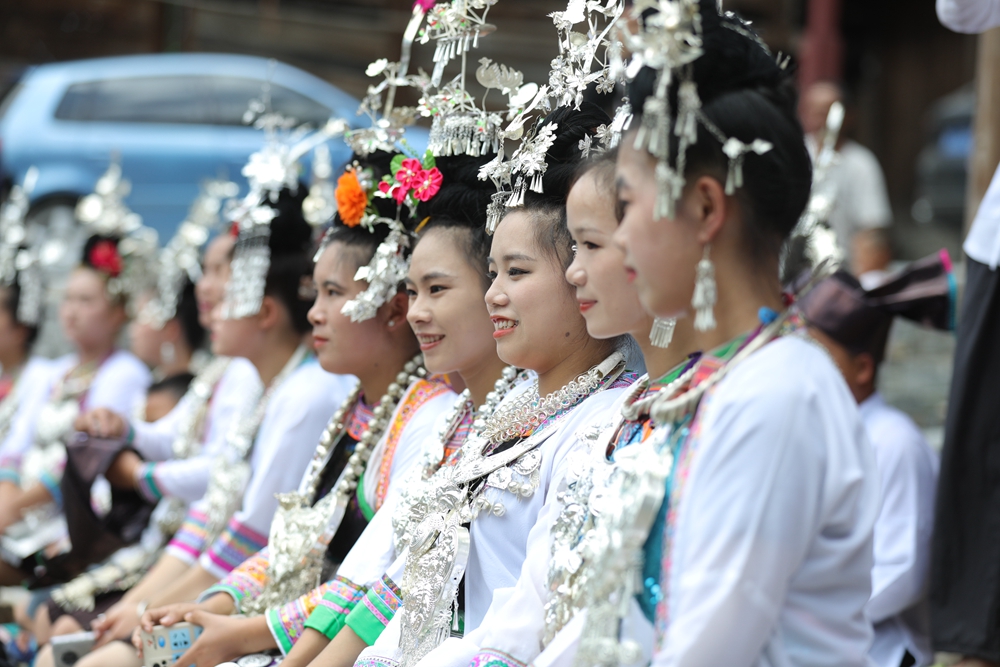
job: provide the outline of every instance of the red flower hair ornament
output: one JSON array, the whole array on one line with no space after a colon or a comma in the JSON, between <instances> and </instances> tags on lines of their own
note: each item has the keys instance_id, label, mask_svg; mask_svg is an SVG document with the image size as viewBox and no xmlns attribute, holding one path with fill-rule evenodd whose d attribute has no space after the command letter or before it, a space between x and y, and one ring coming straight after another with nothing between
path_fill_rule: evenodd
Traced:
<instances>
[{"instance_id":1,"label":"red flower hair ornament","mask_svg":"<svg viewBox=\"0 0 1000 667\"><path fill-rule=\"evenodd\" d=\"M384 176L379 184L377 196L394 199L398 205L406 204L411 210L415 210L419 202L427 202L439 192L443 182L443 175L437 167L432 153L428 151L421 160L400 155L395 156L391 164L391 174Z\"/></svg>"},{"instance_id":2,"label":"red flower hair ornament","mask_svg":"<svg viewBox=\"0 0 1000 667\"><path fill-rule=\"evenodd\" d=\"M109 240L101 240L94 244L90 251L88 259L91 266L96 269L108 274L111 278L116 278L121 274L123 266L121 256L118 251L116 244Z\"/></svg>"}]
</instances>

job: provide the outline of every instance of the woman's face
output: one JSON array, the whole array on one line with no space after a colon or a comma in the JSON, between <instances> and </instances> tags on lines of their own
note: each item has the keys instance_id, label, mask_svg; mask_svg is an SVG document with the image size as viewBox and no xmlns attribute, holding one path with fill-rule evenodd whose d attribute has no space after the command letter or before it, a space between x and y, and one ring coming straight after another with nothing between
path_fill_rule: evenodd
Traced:
<instances>
[{"instance_id":1,"label":"woman's face","mask_svg":"<svg viewBox=\"0 0 1000 667\"><path fill-rule=\"evenodd\" d=\"M346 303L360 294L369 286L366 282L353 279L358 267L367 263L360 255L360 249L348 247L338 241L327 246L318 259L313 274L317 294L315 303L308 313L309 320L313 327L313 342L319 362L326 371L338 374L351 374L361 376L380 364L386 347L397 344L385 333L384 304L374 318L357 323L341 312ZM392 321L393 327L407 326L401 319Z\"/></svg>"},{"instance_id":2,"label":"woman's face","mask_svg":"<svg viewBox=\"0 0 1000 667\"><path fill-rule=\"evenodd\" d=\"M630 280L634 280L642 306L651 314L662 317L682 317L688 312L694 288L695 268L701 258L702 246L697 239L697 224L691 210L693 206L688 197L682 197L677 203L676 217L654 220L654 207L657 195L654 160L646 152L634 149L634 131L623 138L619 152L617 172L620 199L624 209L624 216L613 241L625 250L625 267Z\"/></svg>"},{"instance_id":3,"label":"woman's face","mask_svg":"<svg viewBox=\"0 0 1000 667\"><path fill-rule=\"evenodd\" d=\"M483 275L472 266L463 247L467 230L434 228L421 237L413 252L406 284L409 303L407 318L419 342L428 371L439 374L468 371L496 358L496 345L492 336L494 327L484 301Z\"/></svg>"},{"instance_id":4,"label":"woman's face","mask_svg":"<svg viewBox=\"0 0 1000 667\"><path fill-rule=\"evenodd\" d=\"M534 225L543 223L533 221L527 212L515 211L504 218L493 237L489 267L493 282L486 295L486 303L494 325L498 356L506 363L544 374L568 356L572 350L588 341L588 334L571 286L566 281L563 268L549 252L544 252L536 245Z\"/></svg>"},{"instance_id":5,"label":"woman's face","mask_svg":"<svg viewBox=\"0 0 1000 667\"><path fill-rule=\"evenodd\" d=\"M651 324L649 316L642 309L635 286L631 284L624 266L624 252L613 244L612 238L618 226L614 208L614 195L600 184L593 169L579 179L570 192L567 202L567 223L576 247L574 260L566 272L566 278L576 289L576 297L579 309L586 321L588 333L594 338L607 339L627 333L647 332Z\"/></svg>"},{"instance_id":6,"label":"woman's face","mask_svg":"<svg viewBox=\"0 0 1000 667\"><path fill-rule=\"evenodd\" d=\"M203 261L203 272L195 287L195 291L199 314L199 321L205 329L210 328L212 323L212 311L222 300L225 294L226 285L230 276L230 255L236 240L229 234L221 234L212 240L206 249Z\"/></svg>"},{"instance_id":7,"label":"woman's face","mask_svg":"<svg viewBox=\"0 0 1000 667\"><path fill-rule=\"evenodd\" d=\"M67 338L79 348L88 349L96 349L112 347L126 319L124 307L111 301L107 293L107 283L105 278L95 270L85 267L78 267L72 271L67 282L64 296L59 312L62 328Z\"/></svg>"},{"instance_id":8,"label":"woman's face","mask_svg":"<svg viewBox=\"0 0 1000 667\"><path fill-rule=\"evenodd\" d=\"M211 346L212 353L216 355L249 358L257 348L256 343L261 333L257 323L256 315L235 319L223 318L224 302L220 301L211 312L210 324Z\"/></svg>"}]
</instances>

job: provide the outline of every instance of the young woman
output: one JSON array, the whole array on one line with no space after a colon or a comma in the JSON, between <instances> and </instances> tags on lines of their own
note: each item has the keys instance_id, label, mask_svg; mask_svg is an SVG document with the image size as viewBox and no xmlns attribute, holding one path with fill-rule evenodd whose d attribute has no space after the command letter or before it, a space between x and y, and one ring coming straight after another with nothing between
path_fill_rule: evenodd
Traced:
<instances>
[{"instance_id":1,"label":"young woman","mask_svg":"<svg viewBox=\"0 0 1000 667\"><path fill-rule=\"evenodd\" d=\"M256 399L261 387L256 368L244 358L216 357L195 379L180 403L163 418L151 423L128 419L102 407L83 415L77 420L77 428L102 437L123 437L131 433L130 449L123 451L110 466L107 476L113 486L134 489L153 502L161 501L141 542L146 557L137 555L135 546L112 556L105 567L86 573L52 593L52 598L36 612L33 631L40 646L46 644L50 636L75 633L90 627L90 623L117 603L130 586L133 575L140 573L180 526L189 505L204 496L215 456L222 450L231 422ZM195 306L199 324L210 328L212 310L222 302L230 270L229 260L235 243L233 235L223 234L212 240L205 250L202 275L194 287ZM50 664L49 650L43 648L37 659L40 665Z\"/></svg>"},{"instance_id":2,"label":"young woman","mask_svg":"<svg viewBox=\"0 0 1000 667\"><path fill-rule=\"evenodd\" d=\"M274 205L276 216L271 220L268 241L270 255L261 298L257 303L234 283L251 284L258 275L231 275L225 301L213 312L212 335L214 353L245 358L255 366L265 389L226 433L226 445L216 458L205 497L192 505L185 520L159 561L125 597L92 627L99 633L98 648L80 661L81 665L138 665L139 661L131 645L113 640L130 638L145 607L193 599L266 544L267 531L278 504L274 494L294 489L312 454L313 446L329 416L348 393L353 378L326 373L301 343L308 329L307 313L311 300L301 287L312 265L307 254L312 232L301 216L301 197L285 190ZM237 241L233 263L257 247L242 236ZM238 304L251 313L238 318L224 316Z\"/></svg>"},{"instance_id":3,"label":"young woman","mask_svg":"<svg viewBox=\"0 0 1000 667\"><path fill-rule=\"evenodd\" d=\"M423 349L426 367L430 372L460 376L466 388L455 407L440 415L429 437L424 439L420 465L396 488L338 568L336 579L323 587L325 594L309 619L309 623L286 657L287 663L304 665L314 659L347 620L348 627L363 635L366 618L353 625L347 615L367 594L391 616L392 604L374 596L385 590L380 579L396 557L392 524L400 498L415 483L444 464L453 464L475 423L487 417L498 402L519 377L515 369L507 367L497 356L492 325L483 298L489 284L487 277L488 237L485 232L485 213L490 197L485 184L477 179L478 168L492 156L478 158L444 157L436 160L444 179L441 191L416 211L424 221L417 237L406 282L410 305L406 315Z\"/></svg>"},{"instance_id":4,"label":"young woman","mask_svg":"<svg viewBox=\"0 0 1000 667\"><path fill-rule=\"evenodd\" d=\"M340 633L314 664L351 664L358 651L358 639L375 642L357 658L361 663L418 659L434 648L456 622L471 631L483 621L495 591L513 585L530 543L540 510L552 501L568 455L578 444L574 433L587 417L606 409L619 392L616 387L624 367L624 359L612 343L596 341L587 335L585 324L563 275L572 257L571 241L563 225L565 189L579 159L579 143L607 119L604 114L589 106L581 112L558 111L547 120L556 126L556 138L548 152L544 196L528 196L525 206L508 211L493 237L490 254L491 286L486 295L500 359L537 372L537 379L513 390L467 442L456 465L444 467L405 498L398 513L396 532L401 555L389 570L385 582L401 595L401 606L382 631L353 637ZM441 529L428 534L425 519ZM456 604L465 607L460 617L451 613ZM464 578L464 596L457 590Z\"/></svg>"},{"instance_id":5,"label":"young woman","mask_svg":"<svg viewBox=\"0 0 1000 667\"><path fill-rule=\"evenodd\" d=\"M194 284L187 282L179 293L174 317L163 323L156 322L150 310L150 303L156 297L155 293L144 294L138 305L138 318L129 326L130 346L133 353L153 370L153 375L157 380L181 373L191 372L194 354L202 347L206 333L200 321Z\"/></svg>"},{"instance_id":6,"label":"young woman","mask_svg":"<svg viewBox=\"0 0 1000 667\"><path fill-rule=\"evenodd\" d=\"M590 499L597 496L614 459L626 447L648 446L654 427L648 411L639 408L693 364L699 355L692 353L693 330L688 320L677 321L671 340L653 342L654 318L645 313L623 264L624 254L611 240L618 226L614 152L606 153L583 165L567 199L567 225L574 242L575 256L565 275L576 290L577 301L592 337L609 340L629 333L640 346L649 373L638 380L633 390L623 395L608 414L600 416L590 427L601 434L589 443L589 451L578 452L561 499L539 523L547 527L548 538L536 540L526 558L516 585L506 594L477 631L449 641L426 659L429 664L462 666L489 663L524 666L534 661L553 636L573 618L582 604L583 583L576 576L587 557L587 535L599 508L591 505Z\"/></svg>"},{"instance_id":7,"label":"young woman","mask_svg":"<svg viewBox=\"0 0 1000 667\"><path fill-rule=\"evenodd\" d=\"M38 325L22 322L19 316L21 300L20 274L7 286L0 286L0 441L5 439L22 404L44 402L52 363L46 358L31 355L31 351L38 334ZM0 507L10 506L17 494L15 486L0 478Z\"/></svg>"},{"instance_id":8,"label":"young woman","mask_svg":"<svg viewBox=\"0 0 1000 667\"><path fill-rule=\"evenodd\" d=\"M26 510L48 507L57 512L61 502L59 483L65 459L65 440L72 434L75 417L82 411L100 406L126 412L132 408L136 396L142 395L151 378L145 366L129 352L116 349L116 340L127 321L124 294L108 288L123 270L116 237L92 236L85 245L82 264L70 273L60 311L60 319L65 335L77 351L53 362L44 402L25 402L20 405L10 430L0 447L0 476L7 501L0 510L0 530L5 530L20 519ZM38 575L33 559L19 571L5 563L0 570L0 581L12 584ZM40 577L58 581L61 575L56 566Z\"/></svg>"},{"instance_id":9,"label":"young woman","mask_svg":"<svg viewBox=\"0 0 1000 667\"><path fill-rule=\"evenodd\" d=\"M201 604L149 610L144 621L148 628L157 621L168 625L186 616L206 629L182 660L212 665L254 651L278 648L287 653L302 632L307 615L333 584L333 574L371 520L382 516L386 500L417 461L424 441L433 435L438 416L452 407L457 396L441 377L424 379L416 338L403 323L407 315L407 296L399 289L369 317L357 322L344 312L345 306L373 294L373 283L355 279L358 269L368 264L391 232L387 224L348 226L349 212L346 205L338 214L318 256L314 277L318 293L310 317L320 361L328 370L356 374L360 384L336 414L315 452L314 463L300 485L294 516L297 528L309 524L316 529L297 534L284 510L272 526L270 543L282 545L276 561L267 550L257 554L204 594ZM389 154L377 154L350 167L345 179L374 184L389 168ZM388 198L367 201L372 212L386 219L397 214L397 204ZM298 573L292 578L280 574L290 567ZM244 618L226 618L236 611L249 615ZM313 589L317 578L328 583Z\"/></svg>"},{"instance_id":10,"label":"young woman","mask_svg":"<svg viewBox=\"0 0 1000 667\"><path fill-rule=\"evenodd\" d=\"M791 78L735 15L719 16L714 3L687 6L699 20L662 21L654 15L632 16L623 25L634 45L649 44L649 53L672 58L658 49L692 30L700 34L700 56L677 70L667 93L673 100L678 86L696 87L701 106L684 133L686 161L678 162L679 138L660 114L664 109L653 71L640 72L629 95L635 109L644 111L623 139L619 156L620 195L626 212L614 240L622 244L644 308L660 317L695 318L695 346L706 351L676 389L661 393L653 407L661 456L618 461L616 474L626 502L595 526L595 541L617 534L623 541L592 555L586 617L564 629L534 664L591 664L610 659L628 664L640 657L639 647L617 635L626 608L619 602L641 592L656 609L654 665L864 665L872 630L863 613L871 588L872 527L878 511L877 473L856 407L828 354L802 334L798 320L785 314L778 279L778 253L809 197L809 160L796 116ZM664 528L657 532L648 507L667 504ZM680 168L684 189L668 189L671 170Z\"/></svg>"}]
</instances>

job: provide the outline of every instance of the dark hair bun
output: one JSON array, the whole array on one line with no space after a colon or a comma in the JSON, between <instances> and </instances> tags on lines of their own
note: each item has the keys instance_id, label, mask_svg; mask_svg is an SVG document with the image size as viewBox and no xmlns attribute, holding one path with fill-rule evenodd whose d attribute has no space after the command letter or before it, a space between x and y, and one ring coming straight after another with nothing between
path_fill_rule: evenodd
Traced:
<instances>
[{"instance_id":1,"label":"dark hair bun","mask_svg":"<svg viewBox=\"0 0 1000 667\"><path fill-rule=\"evenodd\" d=\"M542 180L543 194L535 193L529 190L526 194L525 201L526 205L550 204L556 206L563 206L579 165L583 158L580 142L588 136L593 137L601 125L611 124L611 119L605 111L592 102L583 102L579 110L569 107L560 107L545 117L539 124L538 129L552 123L556 124L555 139L546 155L547 168Z\"/></svg>"},{"instance_id":2,"label":"dark hair bun","mask_svg":"<svg viewBox=\"0 0 1000 667\"><path fill-rule=\"evenodd\" d=\"M447 218L453 221L471 226L486 226L486 210L496 189L491 182L478 179L479 169L496 157L493 152L485 155L474 157L465 155L445 156L436 159L436 166L441 171L443 178L442 186L438 193L427 202L422 202L418 207L416 217L419 222L428 217L433 218Z\"/></svg>"},{"instance_id":3,"label":"dark hair bun","mask_svg":"<svg viewBox=\"0 0 1000 667\"><path fill-rule=\"evenodd\" d=\"M309 190L301 183L294 193L289 188L282 189L276 202L265 202L276 211L276 216L271 222L271 234L268 242L272 255L278 255L294 253L307 253L312 239L312 230L304 217L302 210L302 203Z\"/></svg>"},{"instance_id":4,"label":"dark hair bun","mask_svg":"<svg viewBox=\"0 0 1000 667\"><path fill-rule=\"evenodd\" d=\"M732 13L718 14L714 0L701 0L702 54L690 65L691 79L696 85L703 115L727 137L733 137L747 144L761 138L773 145L764 155L748 154L743 163L744 185L736 194L744 210L746 241L751 253L758 258L777 256L781 244L795 226L809 199L812 166L796 111L797 98L791 73L781 68L751 27ZM720 140L699 123L697 141L687 149L685 175L707 173L725 179L729 161L722 152ZM658 73L645 67L633 80L629 92L635 114L641 115L646 100L654 94ZM669 109L678 109L677 92L681 77L675 77L668 92ZM671 161L676 159L676 138L671 131L666 139L671 142ZM640 121L634 120L631 127L637 128Z\"/></svg>"}]
</instances>

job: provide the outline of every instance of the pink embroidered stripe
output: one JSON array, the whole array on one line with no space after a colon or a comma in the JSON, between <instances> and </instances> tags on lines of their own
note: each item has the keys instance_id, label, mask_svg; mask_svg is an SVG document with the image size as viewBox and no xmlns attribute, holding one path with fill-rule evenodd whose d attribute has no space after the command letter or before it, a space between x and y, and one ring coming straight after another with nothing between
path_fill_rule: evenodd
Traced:
<instances>
[{"instance_id":1,"label":"pink embroidered stripe","mask_svg":"<svg viewBox=\"0 0 1000 667\"><path fill-rule=\"evenodd\" d=\"M229 572L267 544L267 537L242 524L237 519L233 518L218 538L205 553L210 562L215 566Z\"/></svg>"}]
</instances>

